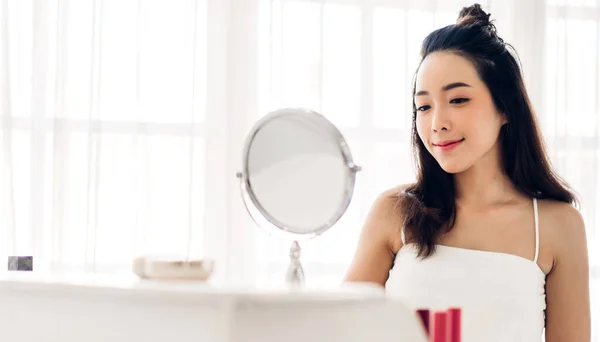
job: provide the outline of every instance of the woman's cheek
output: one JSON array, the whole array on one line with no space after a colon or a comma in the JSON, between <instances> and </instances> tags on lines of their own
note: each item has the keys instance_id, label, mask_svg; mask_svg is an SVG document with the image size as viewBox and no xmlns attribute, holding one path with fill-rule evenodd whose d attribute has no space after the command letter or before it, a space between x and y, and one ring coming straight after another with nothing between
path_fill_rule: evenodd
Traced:
<instances>
[{"instance_id":1,"label":"woman's cheek","mask_svg":"<svg viewBox=\"0 0 600 342\"><path fill-rule=\"evenodd\" d=\"M416 123L417 132L423 143L423 144L427 145L428 136L427 135L428 130L427 129L427 124L426 119L417 116Z\"/></svg>"}]
</instances>

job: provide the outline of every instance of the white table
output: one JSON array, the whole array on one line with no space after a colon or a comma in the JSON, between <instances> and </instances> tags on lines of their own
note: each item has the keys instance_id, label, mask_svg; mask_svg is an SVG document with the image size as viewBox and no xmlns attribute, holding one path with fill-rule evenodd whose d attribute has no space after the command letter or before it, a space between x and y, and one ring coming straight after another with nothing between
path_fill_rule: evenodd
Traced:
<instances>
[{"instance_id":1,"label":"white table","mask_svg":"<svg viewBox=\"0 0 600 342\"><path fill-rule=\"evenodd\" d=\"M415 315L400 303L386 297L383 291L374 287L357 285L328 290L297 292L282 290L237 289L201 283L164 283L111 276L89 275L41 275L34 273L0 273L0 340L24 342L107 342L129 342L133 341L156 342L176 341L181 342L239 342L362 341L405 341L426 342L425 336Z\"/></svg>"}]
</instances>

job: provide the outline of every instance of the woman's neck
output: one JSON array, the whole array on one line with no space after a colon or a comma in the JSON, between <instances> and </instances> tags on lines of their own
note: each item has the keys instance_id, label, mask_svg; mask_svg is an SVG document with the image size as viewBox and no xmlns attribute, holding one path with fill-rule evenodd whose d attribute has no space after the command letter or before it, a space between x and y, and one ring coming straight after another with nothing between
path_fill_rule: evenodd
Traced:
<instances>
[{"instance_id":1,"label":"woman's neck","mask_svg":"<svg viewBox=\"0 0 600 342\"><path fill-rule=\"evenodd\" d=\"M505 203L509 201L513 201L518 197L523 197L514 186L511 180L503 171L500 161L492 156L488 156L487 160L481 160L467 170L454 175L454 181L456 193L456 199L457 205L482 208L497 204Z\"/></svg>"}]
</instances>

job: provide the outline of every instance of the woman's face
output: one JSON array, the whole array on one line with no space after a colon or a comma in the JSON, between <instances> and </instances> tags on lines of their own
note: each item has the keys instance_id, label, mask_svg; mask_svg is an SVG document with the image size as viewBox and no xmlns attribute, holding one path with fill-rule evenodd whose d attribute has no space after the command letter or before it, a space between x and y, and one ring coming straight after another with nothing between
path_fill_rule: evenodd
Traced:
<instances>
[{"instance_id":1,"label":"woman's face","mask_svg":"<svg viewBox=\"0 0 600 342\"><path fill-rule=\"evenodd\" d=\"M474 66L468 59L450 52L435 52L426 57L419 68L416 79L416 90L414 99L417 110L416 125L419 137L429 152L437 161L443 170L449 173L459 173L468 169L484 156L497 152L495 148L502 125L507 122L504 115L497 110L487 87L480 78Z\"/></svg>"}]
</instances>

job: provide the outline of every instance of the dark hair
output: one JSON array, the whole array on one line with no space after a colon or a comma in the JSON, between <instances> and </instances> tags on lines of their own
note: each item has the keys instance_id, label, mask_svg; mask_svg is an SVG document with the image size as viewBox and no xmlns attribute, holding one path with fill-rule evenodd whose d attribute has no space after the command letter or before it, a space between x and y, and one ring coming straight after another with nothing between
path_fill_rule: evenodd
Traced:
<instances>
[{"instance_id":1,"label":"dark hair","mask_svg":"<svg viewBox=\"0 0 600 342\"><path fill-rule=\"evenodd\" d=\"M432 32L423 40L421 52L422 61L431 53L441 51L451 52L464 57L471 61L476 69L480 78L488 87L495 105L498 110L506 115L508 123L502 126L500 133L500 139L503 167L504 171L518 190L529 197L554 200L574 204L577 199L566 183L555 174L547 157L534 114L526 90L514 49L497 35L496 28L479 4L462 9L456 24L447 26ZM455 190L452 175L444 171L423 144L417 133L416 124L417 109L414 100L416 81L416 72L413 85L412 145L417 167L417 181L398 195L398 203L407 237L418 246L419 257L429 257L435 250L436 238L443 232L448 232L453 228L456 219Z\"/></svg>"}]
</instances>

